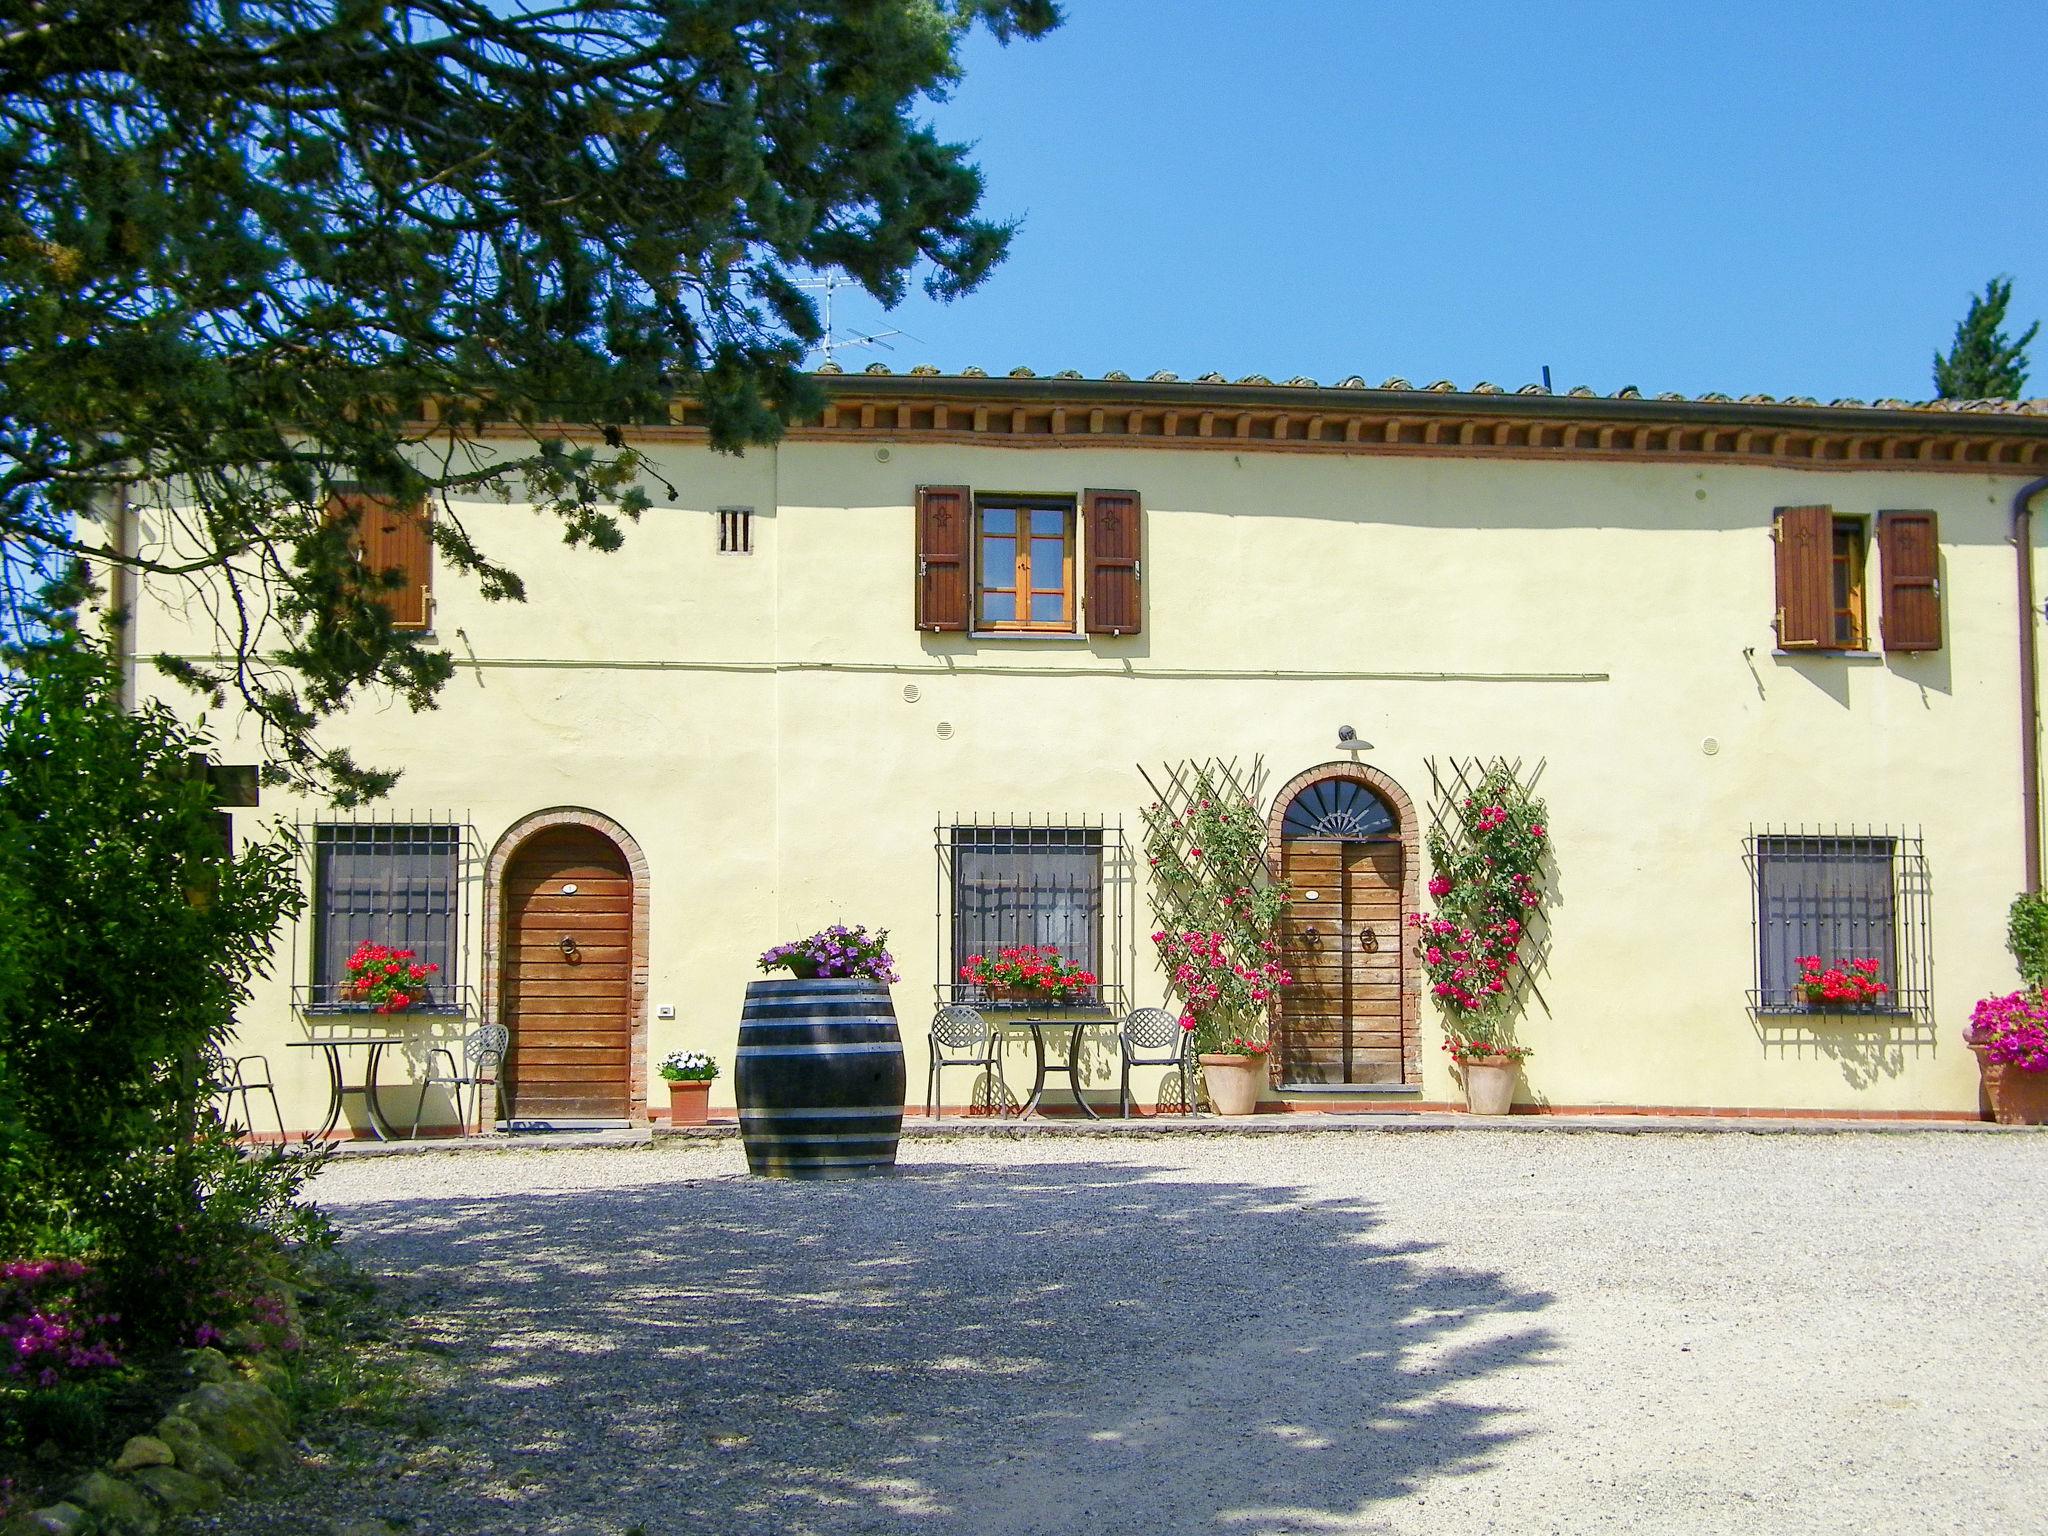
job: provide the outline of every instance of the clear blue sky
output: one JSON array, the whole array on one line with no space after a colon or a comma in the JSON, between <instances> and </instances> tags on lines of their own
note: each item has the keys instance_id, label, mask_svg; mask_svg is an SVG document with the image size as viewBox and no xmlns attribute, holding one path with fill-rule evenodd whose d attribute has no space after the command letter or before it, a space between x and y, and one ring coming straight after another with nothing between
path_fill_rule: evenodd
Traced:
<instances>
[{"instance_id":1,"label":"clear blue sky","mask_svg":"<svg viewBox=\"0 0 2048 1536\"><path fill-rule=\"evenodd\" d=\"M1248 374L1523 385L1551 365L1556 386L1926 399L1930 359L1989 275L2015 277L2014 320L2048 316L2048 113L2037 72L2048 51L2048 4L1657 3L1391 4L1350 0L1068 0L1068 24L1046 40L1003 48L977 35L960 89L933 114L947 136L977 142L993 213L1023 220L1009 259L976 294L947 306L916 296L886 320L864 295L840 296L840 329L901 325L920 339L846 354L843 363L1103 371ZM2034 348L2029 394L2048 395L2048 330Z\"/></svg>"}]
</instances>

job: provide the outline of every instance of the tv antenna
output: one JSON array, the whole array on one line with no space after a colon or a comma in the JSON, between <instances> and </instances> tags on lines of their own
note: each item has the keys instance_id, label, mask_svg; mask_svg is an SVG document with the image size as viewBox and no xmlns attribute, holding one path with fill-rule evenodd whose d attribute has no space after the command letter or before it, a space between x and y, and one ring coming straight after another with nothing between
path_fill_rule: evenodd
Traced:
<instances>
[{"instance_id":1,"label":"tv antenna","mask_svg":"<svg viewBox=\"0 0 2048 1536\"><path fill-rule=\"evenodd\" d=\"M822 293L823 334L820 340L813 344L813 351L820 354L822 363L828 365L836 363L835 351L869 346L890 351L889 338L903 336L919 339L900 329L892 329L879 332L842 336L835 332L833 318L833 294L841 288L854 286L852 279L836 274L827 274L814 278L797 279L794 286Z\"/></svg>"}]
</instances>

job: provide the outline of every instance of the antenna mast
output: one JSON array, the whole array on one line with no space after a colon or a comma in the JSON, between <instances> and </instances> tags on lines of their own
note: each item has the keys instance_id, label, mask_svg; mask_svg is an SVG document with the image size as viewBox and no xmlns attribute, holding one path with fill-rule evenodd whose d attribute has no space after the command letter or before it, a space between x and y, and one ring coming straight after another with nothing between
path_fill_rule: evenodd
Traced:
<instances>
[{"instance_id":1,"label":"antenna mast","mask_svg":"<svg viewBox=\"0 0 2048 1536\"><path fill-rule=\"evenodd\" d=\"M851 280L836 273L829 273L819 277L796 280L795 286L822 293L823 335L812 348L820 357L822 365L835 365L837 351L867 346L890 350L888 338L909 334L899 329L841 337L835 332L833 318L833 295L839 288L851 286Z\"/></svg>"}]
</instances>

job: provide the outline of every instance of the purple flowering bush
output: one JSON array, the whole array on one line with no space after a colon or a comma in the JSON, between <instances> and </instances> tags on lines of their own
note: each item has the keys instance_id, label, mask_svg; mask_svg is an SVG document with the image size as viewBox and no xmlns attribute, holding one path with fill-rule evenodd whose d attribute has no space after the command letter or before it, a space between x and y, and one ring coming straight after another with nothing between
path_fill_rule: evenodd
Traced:
<instances>
[{"instance_id":1,"label":"purple flowering bush","mask_svg":"<svg viewBox=\"0 0 2048 1536\"><path fill-rule=\"evenodd\" d=\"M1965 1037L1969 1044L1985 1047L1987 1061L2025 1072L2048 1072L2048 1003L2039 992L2022 991L1981 1000L1975 1005Z\"/></svg>"},{"instance_id":2,"label":"purple flowering bush","mask_svg":"<svg viewBox=\"0 0 2048 1536\"><path fill-rule=\"evenodd\" d=\"M120 1366L121 1358L110 1338L119 1321L115 1314L90 1310L95 1289L88 1265L74 1259L47 1259L0 1262L0 1375L10 1385L53 1387L65 1378Z\"/></svg>"},{"instance_id":3,"label":"purple flowering bush","mask_svg":"<svg viewBox=\"0 0 2048 1536\"><path fill-rule=\"evenodd\" d=\"M864 925L849 927L839 923L799 940L778 944L762 954L758 965L763 972L785 969L798 978L856 978L888 983L899 981L892 955L887 950L888 929L882 929L870 934Z\"/></svg>"}]
</instances>

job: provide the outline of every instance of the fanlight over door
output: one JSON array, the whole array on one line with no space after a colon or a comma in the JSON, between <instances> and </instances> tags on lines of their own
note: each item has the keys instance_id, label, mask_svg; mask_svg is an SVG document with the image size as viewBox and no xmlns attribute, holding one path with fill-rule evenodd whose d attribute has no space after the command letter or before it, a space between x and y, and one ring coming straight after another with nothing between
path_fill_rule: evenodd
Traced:
<instances>
[{"instance_id":1,"label":"fanlight over door","mask_svg":"<svg viewBox=\"0 0 2048 1536\"><path fill-rule=\"evenodd\" d=\"M1396 817L1365 784L1349 777L1319 780L1302 791L1289 807L1282 821L1283 839L1361 840L1393 835L1397 829Z\"/></svg>"},{"instance_id":2,"label":"fanlight over door","mask_svg":"<svg viewBox=\"0 0 2048 1536\"><path fill-rule=\"evenodd\" d=\"M1405 982L1406 935L1402 910L1403 852L1396 816L1368 786L1353 778L1331 777L1308 785L1287 808L1282 820L1281 867L1293 895L1281 928L1282 957L1295 980L1282 996L1278 1057L1283 1086L1332 1088L1398 1083L1402 1076L1402 995Z\"/></svg>"}]
</instances>

